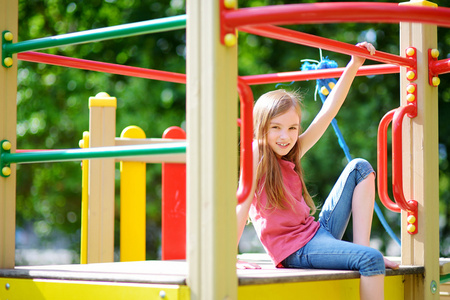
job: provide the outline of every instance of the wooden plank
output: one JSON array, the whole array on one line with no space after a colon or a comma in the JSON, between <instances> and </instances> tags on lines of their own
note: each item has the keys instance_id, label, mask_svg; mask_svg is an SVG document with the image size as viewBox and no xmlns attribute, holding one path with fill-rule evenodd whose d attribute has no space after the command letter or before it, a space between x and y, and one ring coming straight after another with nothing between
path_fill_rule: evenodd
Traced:
<instances>
[{"instance_id":1,"label":"wooden plank","mask_svg":"<svg viewBox=\"0 0 450 300\"><path fill-rule=\"evenodd\" d=\"M419 277L405 284L405 299L438 299L439 293L431 289L431 285L439 283L439 185L438 152L438 88L428 85L428 49L437 47L437 27L433 25L400 22L400 50L403 56L407 47L415 47L417 55L417 79L413 81L417 86L417 101L418 115L413 119L405 118L403 137L403 185L406 200L413 199L418 201L418 234L410 235L406 230L406 213L402 212L402 264L423 265L427 270L423 279ZM401 82L401 105L406 105L406 86L410 83L406 78L406 68L401 68L400 78ZM426 1L411 1L402 3L401 5L429 6L433 3Z\"/></svg>"},{"instance_id":2,"label":"wooden plank","mask_svg":"<svg viewBox=\"0 0 450 300\"><path fill-rule=\"evenodd\" d=\"M115 165L114 158L89 160L88 208L89 206L88 224L87 263L110 262L114 262L114 201L115 179ZM90 97L89 101L90 113L90 121L89 130L90 134L89 143L89 147L93 147L114 146L116 122L115 120L116 108L116 98L112 97L105 93L99 93L94 97Z\"/></svg>"},{"instance_id":3,"label":"wooden plank","mask_svg":"<svg viewBox=\"0 0 450 300\"><path fill-rule=\"evenodd\" d=\"M67 265L35 266L17 267L13 270L7 269L0 269L0 277L39 279L79 280L88 281L129 282L141 283L185 285L188 269L188 264L185 260L174 261L148 261L136 262L102 263L82 265ZM240 258L250 262L258 263L263 269L245 270L237 270L239 285L263 285L270 284L336 280L358 279L360 275L358 271L337 270L299 269L275 268L268 258L259 256L250 256L254 258L249 260L249 255L240 256ZM424 268L419 266L401 266L399 270L387 270L386 277L397 276L405 276L417 274L423 276L424 272Z\"/></svg>"},{"instance_id":4,"label":"wooden plank","mask_svg":"<svg viewBox=\"0 0 450 300\"><path fill-rule=\"evenodd\" d=\"M16 164L11 164L11 175L8 177L0 177L0 268L13 268L15 263L15 246L16 184ZM11 143L11 152L14 153L16 149L17 103L16 105L17 85L17 55L13 55L13 63L12 67L8 68L0 66L0 141L7 140ZM18 0L0 0L0 32L8 30L13 34L13 42L17 42L18 32Z\"/></svg>"},{"instance_id":5,"label":"wooden plank","mask_svg":"<svg viewBox=\"0 0 450 300\"><path fill-rule=\"evenodd\" d=\"M448 282L446 283L441 285L440 288L440 300L449 300L450 298L450 282Z\"/></svg>"},{"instance_id":6,"label":"wooden plank","mask_svg":"<svg viewBox=\"0 0 450 300\"><path fill-rule=\"evenodd\" d=\"M440 258L440 275L445 275L450 274L450 258Z\"/></svg>"},{"instance_id":7,"label":"wooden plank","mask_svg":"<svg viewBox=\"0 0 450 300\"><path fill-rule=\"evenodd\" d=\"M188 146L187 153L187 256L189 267L188 281L192 299L237 299L237 283L235 266L236 258L236 217L235 208L236 204L237 176L237 107L237 47L228 48L220 44L220 26L219 1L189 0L186 4L188 21L186 30L187 36L187 90L186 117Z\"/></svg>"}]
</instances>

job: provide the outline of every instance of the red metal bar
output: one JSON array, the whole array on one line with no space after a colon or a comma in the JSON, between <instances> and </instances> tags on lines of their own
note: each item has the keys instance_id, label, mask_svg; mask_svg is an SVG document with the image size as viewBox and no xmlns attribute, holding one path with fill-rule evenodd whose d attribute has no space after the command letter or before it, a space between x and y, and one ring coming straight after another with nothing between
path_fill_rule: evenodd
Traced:
<instances>
[{"instance_id":1,"label":"red metal bar","mask_svg":"<svg viewBox=\"0 0 450 300\"><path fill-rule=\"evenodd\" d=\"M36 52L24 52L17 54L19 60L27 61L74 68L122 75L165 81L186 84L186 75L178 73L163 71L134 67L88 60L48 54Z\"/></svg>"},{"instance_id":2,"label":"red metal bar","mask_svg":"<svg viewBox=\"0 0 450 300\"><path fill-rule=\"evenodd\" d=\"M18 58L25 61L40 63L44 63L66 67L78 68L86 70L103 72L129 76L158 80L166 80L171 82L186 83L186 75L184 74L153 70L149 69L126 66L109 63L105 63L82 59L78 59L67 57L36 52L24 52L18 54ZM293 81L312 80L324 78L336 78L341 76L344 68L338 68L334 69L326 69L314 71L303 71L285 72L270 74L243 76L241 78L244 82L250 85L274 83L285 81ZM400 73L400 68L396 65L384 64L380 65L364 66L359 69L357 75L362 76L384 74Z\"/></svg>"},{"instance_id":3,"label":"red metal bar","mask_svg":"<svg viewBox=\"0 0 450 300\"><path fill-rule=\"evenodd\" d=\"M312 80L330 78L337 78L341 76L345 68L337 68L333 69L326 69L306 71L300 71L286 72L267 74L243 76L240 77L243 81L249 85L266 84L284 82L308 80ZM357 76L361 76L385 74L392 74L401 72L399 65L385 64L379 65L361 66L357 72Z\"/></svg>"},{"instance_id":4,"label":"red metal bar","mask_svg":"<svg viewBox=\"0 0 450 300\"><path fill-rule=\"evenodd\" d=\"M390 111L384 116L380 122L378 130L377 147L377 158L378 156L377 167L378 175L377 177L379 198L386 208L394 212L399 213L401 210L399 206L391 200L388 194L387 177L387 132L389 125L393 118L396 109Z\"/></svg>"},{"instance_id":5,"label":"red metal bar","mask_svg":"<svg viewBox=\"0 0 450 300\"><path fill-rule=\"evenodd\" d=\"M253 131L253 107L254 97L251 88L240 78L238 78L238 91L240 99L241 119L240 132L240 142L241 146L240 155L240 160L242 181L237 192L238 203L242 203L250 195L253 182L253 155L252 151Z\"/></svg>"},{"instance_id":6,"label":"red metal bar","mask_svg":"<svg viewBox=\"0 0 450 300\"><path fill-rule=\"evenodd\" d=\"M402 162L402 127L403 119L406 114L414 114L417 109L414 105L407 105L396 109L393 117L392 134L392 174L393 190L394 198L398 206L402 209L406 211L411 211L415 209L405 200L403 188L403 179L402 175L403 171Z\"/></svg>"},{"instance_id":7,"label":"red metal bar","mask_svg":"<svg viewBox=\"0 0 450 300\"><path fill-rule=\"evenodd\" d=\"M253 34L284 41L323 49L350 55L355 55L376 61L408 67L415 68L414 61L404 57L383 52L377 50L374 55L370 55L368 51L354 45L321 37L288 29L271 25L259 25L261 26L243 27L240 30Z\"/></svg>"},{"instance_id":8,"label":"red metal bar","mask_svg":"<svg viewBox=\"0 0 450 300\"><path fill-rule=\"evenodd\" d=\"M430 68L432 72L434 75L438 75L448 73L450 73L450 58L447 58L449 59L445 59L436 61L430 61Z\"/></svg>"},{"instance_id":9,"label":"red metal bar","mask_svg":"<svg viewBox=\"0 0 450 300\"><path fill-rule=\"evenodd\" d=\"M186 259L186 164L182 163L162 163L162 252L162 260ZM186 135L183 129L174 126L167 129L163 134L163 138L180 139L186 139Z\"/></svg>"},{"instance_id":10,"label":"red metal bar","mask_svg":"<svg viewBox=\"0 0 450 300\"><path fill-rule=\"evenodd\" d=\"M243 26L267 24L279 25L302 24L339 23L345 22L360 23L387 23L410 22L433 24L444 27L450 27L450 9L441 7L403 6L393 3L353 2L343 2L339 3L319 3L275 5L261 7L243 8L236 10L231 10L224 13L223 20L228 28L238 28Z\"/></svg>"}]
</instances>

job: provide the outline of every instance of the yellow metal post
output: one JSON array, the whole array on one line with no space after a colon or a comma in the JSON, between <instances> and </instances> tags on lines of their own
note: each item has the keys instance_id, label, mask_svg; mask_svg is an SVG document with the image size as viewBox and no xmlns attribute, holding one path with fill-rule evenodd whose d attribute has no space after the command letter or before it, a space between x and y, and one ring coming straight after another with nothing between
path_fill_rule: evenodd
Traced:
<instances>
[{"instance_id":1,"label":"yellow metal post","mask_svg":"<svg viewBox=\"0 0 450 300\"><path fill-rule=\"evenodd\" d=\"M120 241L120 261L142 261L146 259L146 167L146 163L140 162L120 161ZM120 138L146 139L145 132L140 128L136 126L129 126L122 131Z\"/></svg>"},{"instance_id":2,"label":"yellow metal post","mask_svg":"<svg viewBox=\"0 0 450 300\"><path fill-rule=\"evenodd\" d=\"M89 182L88 187L89 195L88 234L87 263L114 262L114 203L115 169L115 162L114 158L108 158L106 159L98 159L89 161ZM89 147L115 146L115 141L116 111L117 101L115 97L111 97L106 93L99 93L94 97L89 97L90 119L90 136Z\"/></svg>"},{"instance_id":3,"label":"yellow metal post","mask_svg":"<svg viewBox=\"0 0 450 300\"><path fill-rule=\"evenodd\" d=\"M406 200L412 199L418 201L418 233L413 236L406 232L406 213L402 212L402 264L421 265L425 266L425 276L405 281L405 299L439 299L439 211L438 126L438 88L428 84L428 49L437 48L437 27L433 25L427 25L416 23L401 23L400 25L400 48L404 56L405 50L409 47L415 47L417 55L417 79L413 81L417 86L417 100L418 114L414 119L405 118L403 137L403 184ZM402 67L401 74L401 105L406 105L406 88L409 83L406 77L406 70ZM429 1L411 1L400 4L402 5L437 6Z\"/></svg>"},{"instance_id":4,"label":"yellow metal post","mask_svg":"<svg viewBox=\"0 0 450 300\"><path fill-rule=\"evenodd\" d=\"M14 268L15 262L15 225L16 203L16 168L14 164L4 172L11 174L7 177L0 177L0 268ZM16 106L17 82L17 56L13 55L12 66L8 68L0 66L0 140L8 140L10 143L4 146L10 149L13 154L16 149L17 104ZM8 39L13 38L12 42L17 42L18 28L18 0L0 0L0 33L6 31L13 33L6 35Z\"/></svg>"},{"instance_id":5,"label":"yellow metal post","mask_svg":"<svg viewBox=\"0 0 450 300\"><path fill-rule=\"evenodd\" d=\"M82 160L82 196L81 219L81 227L80 260L80 264L87 264L87 246L88 238L87 240L88 230L88 216L89 210L88 206L89 196L88 183L89 185L89 160ZM80 148L88 148L89 144L89 132L85 131L83 134L83 138L80 142Z\"/></svg>"},{"instance_id":6,"label":"yellow metal post","mask_svg":"<svg viewBox=\"0 0 450 300\"><path fill-rule=\"evenodd\" d=\"M189 0L187 4L188 21L187 26L187 139L188 143L187 154L187 246L188 276L187 281L191 291L191 299L237 299L236 252L236 215L235 210L237 202L236 196L237 184L237 110L238 106L237 93L237 46L225 46L220 43L220 16L219 11L220 1Z\"/></svg>"}]
</instances>

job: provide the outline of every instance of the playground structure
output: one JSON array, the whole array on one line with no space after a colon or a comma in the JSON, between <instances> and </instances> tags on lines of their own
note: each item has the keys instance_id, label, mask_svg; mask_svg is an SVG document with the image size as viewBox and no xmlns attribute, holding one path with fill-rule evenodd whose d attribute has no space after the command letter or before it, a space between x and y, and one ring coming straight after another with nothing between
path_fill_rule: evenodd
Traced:
<instances>
[{"instance_id":1,"label":"playground structure","mask_svg":"<svg viewBox=\"0 0 450 300\"><path fill-rule=\"evenodd\" d=\"M129 161L124 158L119 159L120 165L120 197L121 201L120 216L120 261L144 261L146 257L145 247L146 227L146 163L162 163L162 259L185 259L186 231L185 220L186 210L186 190L185 181L186 175L185 154L163 154L141 157L135 156ZM114 207L115 163L114 159L90 162L83 159L82 194L81 263L104 262L114 261ZM181 138L185 142L185 132L179 127L168 128L164 133L162 139L147 139L143 130L136 126L129 126L123 130L120 137L115 137L116 127L116 98L112 97L105 93L100 93L89 99L90 117L89 132L85 132L80 142L81 148L96 147L142 145L148 144L171 143L179 144ZM97 224L93 223L92 213L98 216Z\"/></svg>"},{"instance_id":2,"label":"playground structure","mask_svg":"<svg viewBox=\"0 0 450 300\"><path fill-rule=\"evenodd\" d=\"M432 3L425 1L411 1L400 5L380 3L336 3L304 4L237 9L233 1L188 2L187 43L188 50L187 75L98 63L24 51L150 32L185 28L187 16L88 32L84 35L66 35L56 39L44 39L17 43L17 1L2 0L2 48L0 133L2 142L2 177L0 181L0 259L2 295L11 299L29 296L39 299L56 299L59 291L71 292L75 290L87 298L109 295L117 299L145 297L159 299L236 299L238 295L243 298L269 299L275 296L290 299L299 288L306 298L324 299L317 292L332 289L332 299L354 299L356 294L349 292L358 285L358 275L353 272L312 272L307 279L303 271L267 269L235 273L236 250L235 203L228 201L236 197L237 177L232 161L237 161L235 150L237 108L233 100L238 92L241 100L241 164L245 185L237 194L237 199L243 199L248 195L252 169L251 145L252 133L251 111L253 98L249 85L283 81L337 77L341 69L237 77L236 29L251 33L352 55L357 54L386 64L380 66L362 67L358 75L392 73L400 72L401 92L400 109L386 115L382 126L387 126L392 118L394 124L395 188L395 202L383 201L392 209L402 213L402 268L398 271L389 271L386 280L386 297L394 299L438 299L440 282L449 279L449 263L439 264L438 213L437 88L439 75L450 72L449 59L438 60L435 50L437 42L436 25L450 28L450 9L433 7ZM186 262L153 262L78 265L72 267L14 268L15 199L15 162L90 159L89 169L92 173L95 160L100 166L113 157L185 152L186 144L131 146L96 145L105 148L35 153L16 153L16 59L23 59L104 71L183 83L187 82L187 227ZM373 58L354 46L285 29L277 26L297 23L348 22L401 22L400 46L403 57L379 51ZM98 252L90 262L104 262L100 249L107 238L101 234L94 237L92 249ZM113 275L83 277L82 273L100 274L114 268ZM384 194L385 177L381 177L380 194ZM383 158L385 146L382 139L379 151ZM91 129L89 140L99 140ZM152 276L141 269L151 267ZM90 174L93 181L101 176ZM100 231L107 225L97 224ZM95 198L91 193L89 203ZM386 164L383 159L379 167Z\"/></svg>"}]
</instances>

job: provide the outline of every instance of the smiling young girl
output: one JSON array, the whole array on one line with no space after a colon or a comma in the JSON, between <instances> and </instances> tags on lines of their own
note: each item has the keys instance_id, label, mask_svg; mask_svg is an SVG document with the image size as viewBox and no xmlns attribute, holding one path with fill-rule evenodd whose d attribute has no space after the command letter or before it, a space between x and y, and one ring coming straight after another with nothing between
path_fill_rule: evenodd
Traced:
<instances>
[{"instance_id":1,"label":"smiling young girl","mask_svg":"<svg viewBox=\"0 0 450 300\"><path fill-rule=\"evenodd\" d=\"M383 291L385 267L398 268L398 265L383 258L382 254L369 246L375 191L374 181L375 175L371 165L363 159L352 160L345 168L322 208L317 222L312 215L316 212L316 208L304 182L300 158L316 144L340 109L346 97L358 69L364 63L364 58L353 56L320 111L307 129L302 133L301 126L301 109L298 95L284 90L276 90L262 95L255 104L253 113L254 121L254 133L253 154L254 176L251 195L241 204L237 206L238 236L242 236L242 232L249 215L261 242L274 263L278 267L358 270L361 274L360 293L361 299L384 299ZM341 240L348 223L351 213L353 217L353 244ZM364 42L356 45L367 50L373 55L376 49L369 43ZM238 268L256 268L254 265L238 262Z\"/></svg>"}]
</instances>

